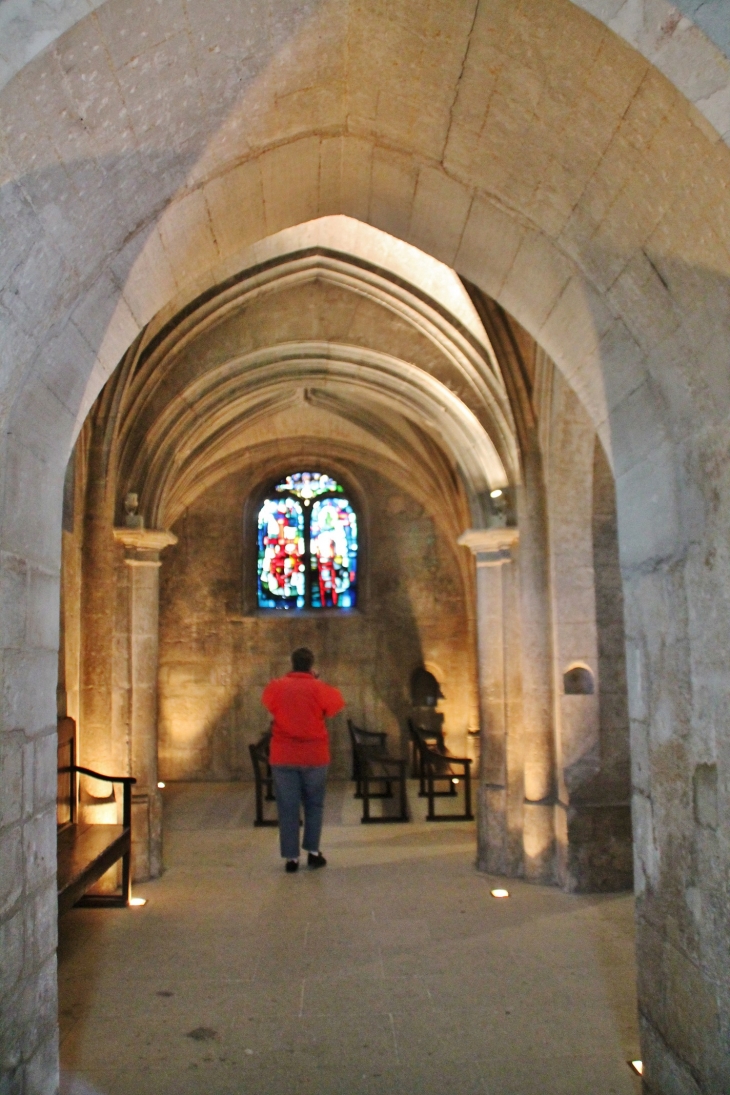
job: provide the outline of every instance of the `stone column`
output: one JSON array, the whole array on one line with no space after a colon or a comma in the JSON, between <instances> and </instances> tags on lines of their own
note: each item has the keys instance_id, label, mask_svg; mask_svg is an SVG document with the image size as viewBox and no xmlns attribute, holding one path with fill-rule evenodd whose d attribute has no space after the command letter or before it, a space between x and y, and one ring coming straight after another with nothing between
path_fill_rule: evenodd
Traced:
<instances>
[{"instance_id":1,"label":"stone column","mask_svg":"<svg viewBox=\"0 0 730 1095\"><path fill-rule=\"evenodd\" d=\"M520 872L519 851L516 862L510 834L510 735L517 713L513 700L513 669L519 662L519 649L515 649L514 549L518 543L519 531L515 528L492 528L466 531L457 542L472 549L476 560L476 604L480 703L481 757L478 791L478 867L494 874L514 874Z\"/></svg>"},{"instance_id":2,"label":"stone column","mask_svg":"<svg viewBox=\"0 0 730 1095\"><path fill-rule=\"evenodd\" d=\"M523 850L525 878L535 882L550 883L555 882L555 770L554 747L553 670L547 528L545 501L536 460L532 459L524 463L525 483L518 491L518 512L520 516L520 629L524 756Z\"/></svg>"},{"instance_id":3,"label":"stone column","mask_svg":"<svg viewBox=\"0 0 730 1095\"><path fill-rule=\"evenodd\" d=\"M177 537L169 531L138 528L114 528L114 538L124 545L129 573L129 679L130 683L129 726L129 771L137 780L133 797L133 877L136 882L158 877L162 868L162 822L161 799L157 785L157 704L159 625L159 581L160 553L165 547L177 542Z\"/></svg>"}]
</instances>

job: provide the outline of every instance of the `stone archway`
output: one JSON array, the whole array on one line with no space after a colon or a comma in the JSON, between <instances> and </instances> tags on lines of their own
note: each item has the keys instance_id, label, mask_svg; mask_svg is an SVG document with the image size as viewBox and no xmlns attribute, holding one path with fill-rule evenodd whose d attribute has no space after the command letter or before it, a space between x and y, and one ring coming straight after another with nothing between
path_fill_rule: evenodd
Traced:
<instances>
[{"instance_id":1,"label":"stone archway","mask_svg":"<svg viewBox=\"0 0 730 1095\"><path fill-rule=\"evenodd\" d=\"M111 0L24 68L2 93L4 198L7 202L4 406L3 576L7 591L4 722L13 755L38 766L33 803L9 806L8 855L22 884L7 893L9 923L24 903L52 908L51 789L57 581L62 472L76 425L140 327L174 300L204 291L241 250L269 234L326 213L346 213L406 239L454 268L509 309L552 356L600 428L614 466L628 621L640 918L640 960L647 971L641 998L648 1080L658 1089L719 1091L727 1079L721 1032L728 1023L726 941L713 925L726 830L724 717L728 496L724 449L728 253L725 229L730 153L676 89L596 20L557 0L548 13L488 3L448 11L448 20L413 3L399 21L314 3L271 25L264 15L244 44L213 5L188 5L195 27L188 41L173 19L150 36L147 57L114 37L115 20L135 17ZM47 936L21 982L46 996L34 1046L53 1060L52 948ZM698 780L715 765L718 809L697 810ZM694 1030L692 1014L710 1017Z\"/></svg>"}]
</instances>

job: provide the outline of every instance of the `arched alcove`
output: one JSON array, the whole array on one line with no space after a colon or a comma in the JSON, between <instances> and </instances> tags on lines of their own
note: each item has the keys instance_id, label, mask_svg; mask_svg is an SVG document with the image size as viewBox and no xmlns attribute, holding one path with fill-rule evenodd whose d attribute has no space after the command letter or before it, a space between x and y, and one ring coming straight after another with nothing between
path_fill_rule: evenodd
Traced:
<instances>
[{"instance_id":1,"label":"arched alcove","mask_svg":"<svg viewBox=\"0 0 730 1095\"><path fill-rule=\"evenodd\" d=\"M409 22L325 4L290 10L280 23L220 27L201 48L202 5L188 4L194 27L174 64L134 66L126 47L105 48L106 22L120 8L113 1L72 28L53 50L38 56L3 89L3 192L8 199L4 298L3 566L8 588L4 726L15 755L35 758L49 785L57 636L56 616L63 471L73 438L105 380L147 322L181 296L187 303L220 282L219 268L267 236L325 214L347 214L392 232L452 266L513 314L553 357L599 428L616 475L618 526L624 575L635 780L636 865L640 902L640 956L659 955L658 989L642 996L647 1076L656 1087L670 1074L708 1090L723 1084L727 1068L716 1032L724 1023L727 943L702 911L714 903L712 854L691 807L693 772L724 761L713 712L724 710L728 495L723 459L727 406L727 150L679 91L603 25L563 0L545 11L485 3L440 16L434 8L413 66L396 64L412 41ZM29 807L12 806L8 840L22 824L51 833L53 812L40 789ZM44 862L36 874L26 869L18 901L52 903L52 862ZM53 1020L30 1024L33 1033L22 1069L52 1053ZM688 1040L680 1027L689 997L718 1019ZM28 986L52 977L52 944L24 974ZM245 77L235 71L237 33L249 42ZM104 95L87 97L87 75L97 64ZM527 71L520 81L500 80L518 61ZM151 51L166 43L167 27L149 40ZM688 887L702 895L691 907L682 902Z\"/></svg>"}]
</instances>

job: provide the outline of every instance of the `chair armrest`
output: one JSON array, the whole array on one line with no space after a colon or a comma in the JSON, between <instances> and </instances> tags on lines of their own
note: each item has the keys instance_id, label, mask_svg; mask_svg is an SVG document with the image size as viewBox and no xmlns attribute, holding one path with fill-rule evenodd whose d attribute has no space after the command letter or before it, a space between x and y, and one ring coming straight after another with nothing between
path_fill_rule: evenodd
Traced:
<instances>
[{"instance_id":1,"label":"chair armrest","mask_svg":"<svg viewBox=\"0 0 730 1095\"><path fill-rule=\"evenodd\" d=\"M127 776L117 776L115 777L104 775L88 768L74 765L57 768L58 773L68 773L75 772L89 776L98 780L115 783L127 784L131 786L136 784L137 781L135 777Z\"/></svg>"},{"instance_id":2,"label":"chair armrest","mask_svg":"<svg viewBox=\"0 0 730 1095\"><path fill-rule=\"evenodd\" d=\"M405 767L408 763L407 759L376 754L366 756L366 760L379 765L388 765L394 767Z\"/></svg>"},{"instance_id":3,"label":"chair armrest","mask_svg":"<svg viewBox=\"0 0 730 1095\"><path fill-rule=\"evenodd\" d=\"M438 755L442 756L450 762L462 764L466 766L472 764L472 758L459 757L451 754L448 750Z\"/></svg>"},{"instance_id":4,"label":"chair armrest","mask_svg":"<svg viewBox=\"0 0 730 1095\"><path fill-rule=\"evenodd\" d=\"M383 732L369 731L358 728L355 732L355 740L361 737L372 738L376 738L384 745L387 739L387 733ZM365 744L361 742L360 744Z\"/></svg>"},{"instance_id":5,"label":"chair armrest","mask_svg":"<svg viewBox=\"0 0 730 1095\"><path fill-rule=\"evenodd\" d=\"M81 766L73 765L56 769L60 772L73 772L83 774L102 781L113 783L119 783L123 785L123 828L131 830L131 789L137 782L136 777L126 776L111 777Z\"/></svg>"}]
</instances>

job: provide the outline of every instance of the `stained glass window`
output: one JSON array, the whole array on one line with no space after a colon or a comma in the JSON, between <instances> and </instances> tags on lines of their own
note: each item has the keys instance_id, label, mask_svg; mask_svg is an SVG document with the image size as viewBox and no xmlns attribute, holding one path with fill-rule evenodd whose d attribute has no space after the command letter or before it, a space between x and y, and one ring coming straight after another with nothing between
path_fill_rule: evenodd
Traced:
<instances>
[{"instance_id":1,"label":"stained glass window","mask_svg":"<svg viewBox=\"0 0 730 1095\"><path fill-rule=\"evenodd\" d=\"M289 494L302 499L310 499L331 493L343 494L343 488L333 479L325 474L305 471L291 474L275 487L276 492Z\"/></svg>"},{"instance_id":2,"label":"stained glass window","mask_svg":"<svg viewBox=\"0 0 730 1095\"><path fill-rule=\"evenodd\" d=\"M258 520L258 594L259 608L302 608L305 603L305 559L304 516L301 504L293 498L266 499L260 510Z\"/></svg>"},{"instance_id":3,"label":"stained glass window","mask_svg":"<svg viewBox=\"0 0 730 1095\"><path fill-rule=\"evenodd\" d=\"M350 609L356 607L358 535L357 517L340 484L326 474L307 470L290 474L273 489L277 497L267 498L260 508L258 518L258 606L264 609L296 610L301 609Z\"/></svg>"},{"instance_id":4,"label":"stained glass window","mask_svg":"<svg viewBox=\"0 0 730 1095\"><path fill-rule=\"evenodd\" d=\"M312 574L311 607L335 607L349 608L354 606L356 583L357 545L357 527L356 516L348 501L343 498L338 497L315 501L312 507L310 527L310 567Z\"/></svg>"}]
</instances>

